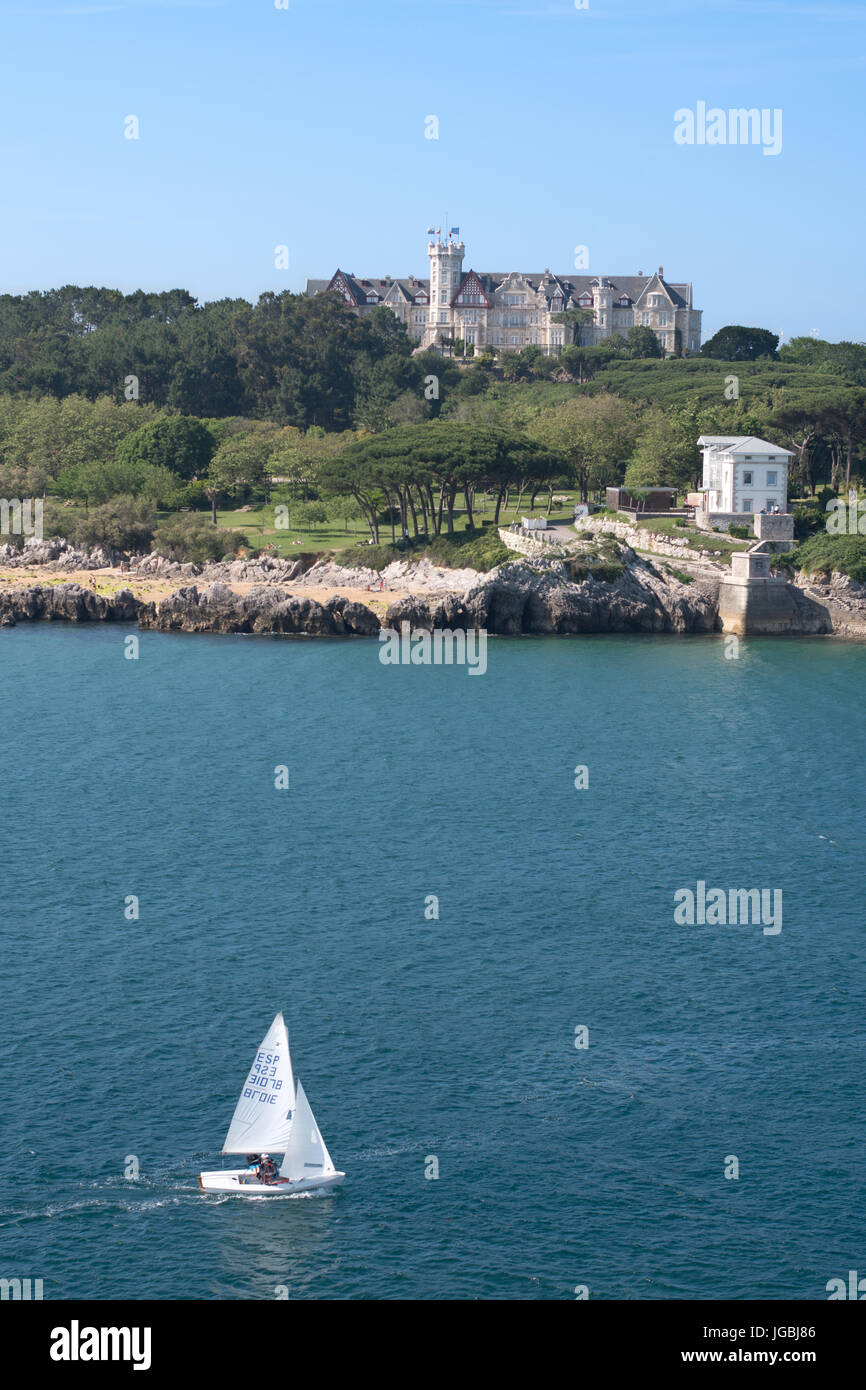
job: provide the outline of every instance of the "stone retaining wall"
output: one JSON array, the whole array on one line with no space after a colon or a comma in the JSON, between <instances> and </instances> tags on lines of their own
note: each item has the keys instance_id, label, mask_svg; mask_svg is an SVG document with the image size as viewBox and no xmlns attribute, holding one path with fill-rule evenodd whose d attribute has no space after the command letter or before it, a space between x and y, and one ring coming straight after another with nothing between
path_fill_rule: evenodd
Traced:
<instances>
[{"instance_id":1,"label":"stone retaining wall","mask_svg":"<svg viewBox=\"0 0 866 1390\"><path fill-rule=\"evenodd\" d=\"M580 529L600 534L611 534L635 550L647 551L664 555L674 558L697 560L701 558L699 553L690 548L686 536L680 542L663 533L655 533L607 518L583 518ZM714 559L711 541L707 547L706 558Z\"/></svg>"},{"instance_id":2,"label":"stone retaining wall","mask_svg":"<svg viewBox=\"0 0 866 1390\"><path fill-rule=\"evenodd\" d=\"M533 557L549 557L556 554L561 547L560 543L551 541L543 542L533 538L528 533L521 531L512 531L508 528L500 527L498 533L500 538L506 546L520 553Z\"/></svg>"}]
</instances>

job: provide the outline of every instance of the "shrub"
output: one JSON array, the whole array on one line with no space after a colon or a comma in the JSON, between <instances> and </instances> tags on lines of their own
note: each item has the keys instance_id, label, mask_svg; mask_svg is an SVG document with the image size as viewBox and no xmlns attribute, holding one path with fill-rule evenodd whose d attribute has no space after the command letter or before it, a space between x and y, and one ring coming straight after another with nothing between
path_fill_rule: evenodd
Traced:
<instances>
[{"instance_id":1,"label":"shrub","mask_svg":"<svg viewBox=\"0 0 866 1390\"><path fill-rule=\"evenodd\" d=\"M619 563L605 563L597 566L592 570L592 576L596 579L610 583L616 582L624 572L624 566Z\"/></svg>"},{"instance_id":2,"label":"shrub","mask_svg":"<svg viewBox=\"0 0 866 1390\"><path fill-rule=\"evenodd\" d=\"M222 559L227 555L232 559L238 547L247 545L247 538L239 532L230 532L217 527L200 515L184 514L179 516L173 516L158 527L152 545L153 551L173 561L199 564ZM227 544L232 548L227 552Z\"/></svg>"},{"instance_id":3,"label":"shrub","mask_svg":"<svg viewBox=\"0 0 866 1390\"><path fill-rule=\"evenodd\" d=\"M817 497L809 499L794 507L794 535L797 540L804 540L824 527L826 520L826 510Z\"/></svg>"},{"instance_id":4,"label":"shrub","mask_svg":"<svg viewBox=\"0 0 866 1390\"><path fill-rule=\"evenodd\" d=\"M100 546L125 552L147 552L153 538L156 522L156 512L152 502L129 496L121 495L89 510L88 514L77 518L74 528L75 543L88 547Z\"/></svg>"},{"instance_id":5,"label":"shrub","mask_svg":"<svg viewBox=\"0 0 866 1390\"><path fill-rule=\"evenodd\" d=\"M348 567L365 567L380 571L394 560L429 558L436 564L446 568L462 568L487 571L515 558L515 553L507 548L498 537L498 532L479 529L467 530L452 537L444 536L412 538L398 546L387 544L376 546L361 545L348 548L338 553L337 559L339 563Z\"/></svg>"},{"instance_id":6,"label":"shrub","mask_svg":"<svg viewBox=\"0 0 866 1390\"><path fill-rule=\"evenodd\" d=\"M614 582L622 575L624 567L621 563L606 561L590 555L578 557L567 557L565 563L571 582L580 582L590 577L605 582Z\"/></svg>"},{"instance_id":7,"label":"shrub","mask_svg":"<svg viewBox=\"0 0 866 1390\"><path fill-rule=\"evenodd\" d=\"M694 580L694 576L690 576L682 571L665 564L664 567L665 571L681 583L685 585L691 584Z\"/></svg>"},{"instance_id":8,"label":"shrub","mask_svg":"<svg viewBox=\"0 0 866 1390\"><path fill-rule=\"evenodd\" d=\"M836 571L847 575L856 582L866 582L866 536L835 536L822 532L812 536L782 557L785 564L808 573L829 573Z\"/></svg>"},{"instance_id":9,"label":"shrub","mask_svg":"<svg viewBox=\"0 0 866 1390\"><path fill-rule=\"evenodd\" d=\"M743 540L755 537L751 528L747 526L742 526L731 524L728 529L730 537Z\"/></svg>"}]
</instances>

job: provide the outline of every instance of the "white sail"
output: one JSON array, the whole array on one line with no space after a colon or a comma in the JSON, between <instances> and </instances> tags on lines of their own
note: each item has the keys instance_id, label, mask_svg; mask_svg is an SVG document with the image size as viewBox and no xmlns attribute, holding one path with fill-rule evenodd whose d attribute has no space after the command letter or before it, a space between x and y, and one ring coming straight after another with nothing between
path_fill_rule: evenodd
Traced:
<instances>
[{"instance_id":1,"label":"white sail","mask_svg":"<svg viewBox=\"0 0 866 1390\"><path fill-rule=\"evenodd\" d=\"M300 1079L297 1082L295 1116L280 1172L281 1176L294 1180L301 1178L311 1178L333 1173L335 1169L311 1109Z\"/></svg>"},{"instance_id":2,"label":"white sail","mask_svg":"<svg viewBox=\"0 0 866 1390\"><path fill-rule=\"evenodd\" d=\"M282 1013L278 1013L257 1052L239 1099L222 1149L223 1153L251 1153L270 1152L281 1153L286 1150L292 1128L295 1089L286 1027Z\"/></svg>"}]
</instances>

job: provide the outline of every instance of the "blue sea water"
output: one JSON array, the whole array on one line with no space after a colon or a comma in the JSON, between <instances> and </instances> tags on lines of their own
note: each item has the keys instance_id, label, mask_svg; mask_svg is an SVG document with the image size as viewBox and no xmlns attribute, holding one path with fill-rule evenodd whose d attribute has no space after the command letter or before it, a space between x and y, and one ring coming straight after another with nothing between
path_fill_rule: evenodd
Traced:
<instances>
[{"instance_id":1,"label":"blue sea water","mask_svg":"<svg viewBox=\"0 0 866 1390\"><path fill-rule=\"evenodd\" d=\"M863 854L866 752L862 707L866 648L823 641L748 640L734 661L719 638L491 639L488 671L381 666L376 642L140 634L140 659L127 661L119 627L22 626L0 633L0 694L4 746L0 921L2 960L0 1276L43 1278L45 1298L271 1299L282 1285L291 1298L573 1298L579 1284L599 1299L827 1298L826 1281L866 1265ZM295 1063L345 1186L336 1194L262 1203L201 1195L195 1174L214 1165L251 1057L278 1008L286 1012ZM673 893L697 884L783 890L783 929L676 925ZM140 898L140 920L124 918L127 895ZM575 765L589 767L589 788L575 790ZM274 788L276 766L289 767L290 789ZM438 895L439 919L424 917L430 894ZM589 1048L574 1047L578 1026L589 1028ZM739 1178L725 1179L728 1156L738 1157ZM140 1180L123 1176L133 1155Z\"/></svg>"}]
</instances>

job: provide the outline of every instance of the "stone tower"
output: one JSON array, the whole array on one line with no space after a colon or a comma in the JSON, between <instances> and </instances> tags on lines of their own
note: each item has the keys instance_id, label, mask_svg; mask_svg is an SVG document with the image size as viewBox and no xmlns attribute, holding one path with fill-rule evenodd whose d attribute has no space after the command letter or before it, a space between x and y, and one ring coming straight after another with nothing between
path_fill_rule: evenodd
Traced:
<instances>
[{"instance_id":1,"label":"stone tower","mask_svg":"<svg viewBox=\"0 0 866 1390\"><path fill-rule=\"evenodd\" d=\"M591 288L592 292L595 327L600 331L595 335L598 339L610 336L612 332L613 314L613 288L603 276L593 282Z\"/></svg>"},{"instance_id":2,"label":"stone tower","mask_svg":"<svg viewBox=\"0 0 866 1390\"><path fill-rule=\"evenodd\" d=\"M428 254L430 265L430 300L425 341L430 346L443 338L451 336L452 322L451 302L456 294L463 276L462 268L465 251L463 240L431 239L428 244Z\"/></svg>"}]
</instances>

